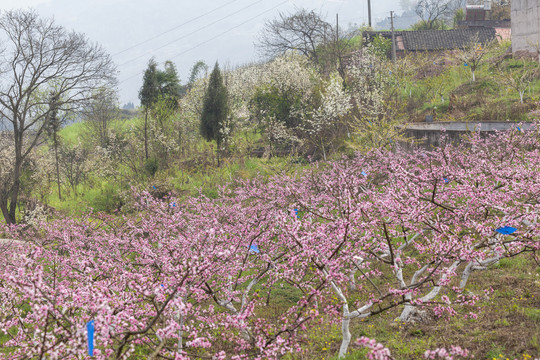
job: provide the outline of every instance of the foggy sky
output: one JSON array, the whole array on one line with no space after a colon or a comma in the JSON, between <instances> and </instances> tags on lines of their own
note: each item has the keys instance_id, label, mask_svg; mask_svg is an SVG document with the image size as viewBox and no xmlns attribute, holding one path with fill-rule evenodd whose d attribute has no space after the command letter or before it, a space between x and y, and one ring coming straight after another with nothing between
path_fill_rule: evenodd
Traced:
<instances>
[{"instance_id":1,"label":"foggy sky","mask_svg":"<svg viewBox=\"0 0 540 360\"><path fill-rule=\"evenodd\" d=\"M182 84L187 82L190 69L196 61L202 60L211 67L215 62L232 67L260 60L254 44L265 21L277 17L280 12L293 12L297 8L313 9L319 12L329 21L334 22L337 12L341 26L347 28L349 24L367 24L367 0L175 0L1 0L0 10L20 8L32 8L45 17L54 17L55 22L71 30L84 33L93 41L102 45L112 56L118 67L120 105L131 101L138 105L137 93L142 83L142 74L150 58L154 57L161 67L166 60L172 60L177 67ZM389 15L390 10L401 12L398 1L386 0L371 0L373 24ZM176 27L178 28L162 36L156 36ZM222 8L207 15L202 15L222 6ZM197 17L197 20L181 25Z\"/></svg>"}]
</instances>

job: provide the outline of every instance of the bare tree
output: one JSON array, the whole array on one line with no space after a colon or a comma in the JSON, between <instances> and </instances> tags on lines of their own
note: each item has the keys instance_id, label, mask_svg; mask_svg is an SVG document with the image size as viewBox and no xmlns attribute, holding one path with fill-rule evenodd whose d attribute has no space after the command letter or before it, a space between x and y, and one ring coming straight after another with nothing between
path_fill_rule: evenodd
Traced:
<instances>
[{"instance_id":1,"label":"bare tree","mask_svg":"<svg viewBox=\"0 0 540 360\"><path fill-rule=\"evenodd\" d=\"M450 16L454 15L457 10L461 9L465 10L467 4L467 0L451 0L449 3L450 12L449 16Z\"/></svg>"},{"instance_id":2,"label":"bare tree","mask_svg":"<svg viewBox=\"0 0 540 360\"><path fill-rule=\"evenodd\" d=\"M511 0L493 0L492 3L491 11L489 13L489 18L492 20L510 20L511 18Z\"/></svg>"},{"instance_id":3,"label":"bare tree","mask_svg":"<svg viewBox=\"0 0 540 360\"><path fill-rule=\"evenodd\" d=\"M453 0L420 0L417 4L415 10L416 14L420 17L425 28L430 30L435 28L438 23L446 21L449 17L453 15Z\"/></svg>"},{"instance_id":4,"label":"bare tree","mask_svg":"<svg viewBox=\"0 0 540 360\"><path fill-rule=\"evenodd\" d=\"M118 105L116 92L107 88L100 88L95 93L91 100L83 107L82 112L84 123L89 133L97 138L98 145L104 148L108 145L109 137L109 128L112 121L118 118L120 112Z\"/></svg>"},{"instance_id":5,"label":"bare tree","mask_svg":"<svg viewBox=\"0 0 540 360\"><path fill-rule=\"evenodd\" d=\"M337 14L336 17L336 24L333 28L333 33L331 37L327 39L325 43L317 47L318 65L321 72L326 75L330 74L332 71L337 70L342 79L346 82L346 70L345 68L348 60L355 50L359 50L362 46L361 41L355 41L354 38L356 37L360 38L361 32L357 29L349 29L345 31L339 26Z\"/></svg>"},{"instance_id":6,"label":"bare tree","mask_svg":"<svg viewBox=\"0 0 540 360\"><path fill-rule=\"evenodd\" d=\"M292 14L279 13L279 18L266 22L265 26L260 35L258 46L264 55L271 57L278 56L290 51L299 52L311 59L314 63L318 64L319 62L317 51L317 47L327 41L332 39L334 33L332 27L329 23L322 19L320 15L311 10L301 9Z\"/></svg>"},{"instance_id":7,"label":"bare tree","mask_svg":"<svg viewBox=\"0 0 540 360\"><path fill-rule=\"evenodd\" d=\"M34 11L17 10L4 12L0 18L0 37L5 47L0 56L0 117L11 128L13 140L12 165L7 171L11 174L9 183L4 185L4 191L0 193L0 208L7 223L16 223L16 211L21 182L21 175L23 163L33 149L43 140L51 108L48 103L50 93L54 92L59 97L55 108L62 111L73 111L92 96L94 89L114 81L114 66L110 57L100 46L90 43L84 35L69 31L54 23L53 19L42 19Z\"/></svg>"},{"instance_id":8,"label":"bare tree","mask_svg":"<svg viewBox=\"0 0 540 360\"><path fill-rule=\"evenodd\" d=\"M86 163L89 153L90 152L79 143L72 146L64 145L59 149L61 154L60 159L63 174L71 187L75 195L77 195L77 185L83 181L85 177L85 171Z\"/></svg>"},{"instance_id":9,"label":"bare tree","mask_svg":"<svg viewBox=\"0 0 540 360\"><path fill-rule=\"evenodd\" d=\"M497 41L487 41L483 43L480 40L478 34L472 37L470 42L464 46L465 47L457 52L457 58L465 64L463 65L470 69L472 76L472 81L475 82L476 78L475 74L477 69L484 61L485 57L496 42Z\"/></svg>"},{"instance_id":10,"label":"bare tree","mask_svg":"<svg viewBox=\"0 0 540 360\"><path fill-rule=\"evenodd\" d=\"M502 85L504 85L517 91L519 95L521 104L524 104L524 96L526 91L534 80L539 78L540 71L538 63L535 61L528 61L523 58L521 66L499 66L499 71L500 75L498 78Z\"/></svg>"}]
</instances>

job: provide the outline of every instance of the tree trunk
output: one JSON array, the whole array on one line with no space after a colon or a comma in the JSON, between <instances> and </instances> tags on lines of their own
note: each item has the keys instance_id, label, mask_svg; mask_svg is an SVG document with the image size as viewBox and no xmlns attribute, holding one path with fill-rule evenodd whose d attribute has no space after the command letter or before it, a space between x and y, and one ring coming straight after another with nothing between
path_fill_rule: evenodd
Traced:
<instances>
[{"instance_id":1,"label":"tree trunk","mask_svg":"<svg viewBox=\"0 0 540 360\"><path fill-rule=\"evenodd\" d=\"M53 141L55 153L55 157L56 169L57 180L58 192L59 200L62 200L61 192L60 175L59 169L58 152L58 145L56 128L53 134Z\"/></svg>"},{"instance_id":2,"label":"tree trunk","mask_svg":"<svg viewBox=\"0 0 540 360\"><path fill-rule=\"evenodd\" d=\"M178 309L178 324L180 328L179 327L178 334L177 354L182 354L183 350L183 330L184 322L185 322L183 314L182 314L180 309Z\"/></svg>"},{"instance_id":3,"label":"tree trunk","mask_svg":"<svg viewBox=\"0 0 540 360\"><path fill-rule=\"evenodd\" d=\"M447 272L442 275L440 279L435 285L429 293L422 297L420 299L423 304L434 299L439 293L442 287L441 283L445 282L448 277L448 274L454 271L459 265L462 261L454 261L451 266L447 268ZM411 317L416 313L418 313L418 308L412 305L406 305L399 317L400 321L406 322L410 321Z\"/></svg>"},{"instance_id":4,"label":"tree trunk","mask_svg":"<svg viewBox=\"0 0 540 360\"><path fill-rule=\"evenodd\" d=\"M341 358L345 357L351 340L350 325L350 321L348 304L344 302L343 306L342 319L342 342L340 346L338 357Z\"/></svg>"},{"instance_id":5,"label":"tree trunk","mask_svg":"<svg viewBox=\"0 0 540 360\"><path fill-rule=\"evenodd\" d=\"M0 202L0 210L1 210L5 220L7 224L14 224L14 222L10 217L8 209L7 200L7 199L4 201Z\"/></svg>"},{"instance_id":6,"label":"tree trunk","mask_svg":"<svg viewBox=\"0 0 540 360\"><path fill-rule=\"evenodd\" d=\"M217 158L217 166L220 167L221 163L220 155L221 143L220 139L218 137L217 144L216 152Z\"/></svg>"},{"instance_id":7,"label":"tree trunk","mask_svg":"<svg viewBox=\"0 0 540 360\"><path fill-rule=\"evenodd\" d=\"M10 192L6 195L9 199L8 215L5 218L7 224L16 224L16 212L20 187L20 179L23 162L23 154L24 134L19 125L19 119L15 118L13 131L14 137L14 142L15 162L13 168L13 185ZM24 125L24 118L20 123ZM7 205L7 198L6 200L6 207Z\"/></svg>"},{"instance_id":8,"label":"tree trunk","mask_svg":"<svg viewBox=\"0 0 540 360\"><path fill-rule=\"evenodd\" d=\"M148 108L146 108L145 110L145 114L144 133L144 144L145 156L145 160L148 160L148 138L147 133L148 121Z\"/></svg>"},{"instance_id":9,"label":"tree trunk","mask_svg":"<svg viewBox=\"0 0 540 360\"><path fill-rule=\"evenodd\" d=\"M13 188L12 186L9 202L8 216L5 216L6 224L16 224L16 211L18 200L18 196L20 188L20 176L22 160L18 153L16 156L16 160L14 168L13 183Z\"/></svg>"}]
</instances>

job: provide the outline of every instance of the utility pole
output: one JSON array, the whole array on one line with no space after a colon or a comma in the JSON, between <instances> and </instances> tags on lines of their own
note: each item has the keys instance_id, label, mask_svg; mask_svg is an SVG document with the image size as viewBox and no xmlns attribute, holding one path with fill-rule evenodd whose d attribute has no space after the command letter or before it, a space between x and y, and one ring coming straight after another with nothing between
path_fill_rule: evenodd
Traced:
<instances>
[{"instance_id":1,"label":"utility pole","mask_svg":"<svg viewBox=\"0 0 540 360\"><path fill-rule=\"evenodd\" d=\"M392 61L395 62L396 60L396 45L395 41L394 22L394 11L391 11L390 14L391 24L391 28L392 46Z\"/></svg>"},{"instance_id":2,"label":"utility pole","mask_svg":"<svg viewBox=\"0 0 540 360\"><path fill-rule=\"evenodd\" d=\"M371 0L367 0L368 8L368 25L371 29L372 25L371 10Z\"/></svg>"},{"instance_id":3,"label":"utility pole","mask_svg":"<svg viewBox=\"0 0 540 360\"><path fill-rule=\"evenodd\" d=\"M333 50L337 53L338 63L338 71L340 75L344 80L345 78L345 73L344 73L342 60L341 45L339 35L339 17L337 13L336 14L336 33L335 50Z\"/></svg>"},{"instance_id":4,"label":"utility pole","mask_svg":"<svg viewBox=\"0 0 540 360\"><path fill-rule=\"evenodd\" d=\"M336 13L336 41L340 40L339 39L339 15L340 14Z\"/></svg>"}]
</instances>

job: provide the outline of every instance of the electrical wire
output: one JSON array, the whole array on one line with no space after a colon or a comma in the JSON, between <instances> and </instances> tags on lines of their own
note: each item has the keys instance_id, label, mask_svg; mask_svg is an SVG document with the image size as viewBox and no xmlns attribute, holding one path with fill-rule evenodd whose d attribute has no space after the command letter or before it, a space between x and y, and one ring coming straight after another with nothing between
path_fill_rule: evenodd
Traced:
<instances>
[{"instance_id":1,"label":"electrical wire","mask_svg":"<svg viewBox=\"0 0 540 360\"><path fill-rule=\"evenodd\" d=\"M183 23L163 32L156 35L143 41L133 45L112 55L113 57L133 49L141 45L145 44L162 36L180 28L181 27L193 22L218 10L219 10L235 2L240 0L233 0L224 4L205 13L191 19Z\"/></svg>"},{"instance_id":2,"label":"electrical wire","mask_svg":"<svg viewBox=\"0 0 540 360\"><path fill-rule=\"evenodd\" d=\"M196 45L191 48L171 57L171 59L173 59L182 55L200 46L218 38L225 34L230 32L243 25L244 25L252 20L269 12L290 1L291 0L285 0L279 4L253 17L219 34L203 42Z\"/></svg>"},{"instance_id":3,"label":"electrical wire","mask_svg":"<svg viewBox=\"0 0 540 360\"><path fill-rule=\"evenodd\" d=\"M164 48L174 43L194 34L228 18L237 14L244 10L249 8L261 2L266 0L258 0L254 2L239 10L229 14L219 19L214 21L207 25L201 27L195 30L169 42L155 49L154 49L122 63L120 66L123 66L144 57L153 52Z\"/></svg>"},{"instance_id":4,"label":"electrical wire","mask_svg":"<svg viewBox=\"0 0 540 360\"><path fill-rule=\"evenodd\" d=\"M290 1L291 0L285 0L277 5L256 15L256 16L252 17L245 21L223 32L192 47L188 49L169 58L169 60L176 58L203 45L220 37L230 32L263 15L277 8ZM123 83L144 73L144 71L143 71L124 79L118 83L119 85Z\"/></svg>"}]
</instances>

